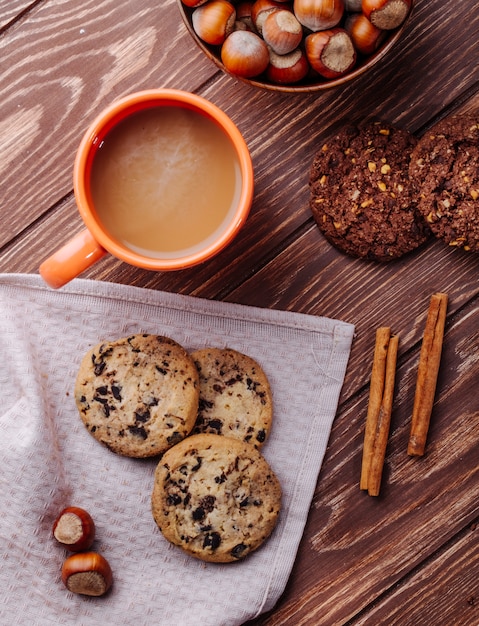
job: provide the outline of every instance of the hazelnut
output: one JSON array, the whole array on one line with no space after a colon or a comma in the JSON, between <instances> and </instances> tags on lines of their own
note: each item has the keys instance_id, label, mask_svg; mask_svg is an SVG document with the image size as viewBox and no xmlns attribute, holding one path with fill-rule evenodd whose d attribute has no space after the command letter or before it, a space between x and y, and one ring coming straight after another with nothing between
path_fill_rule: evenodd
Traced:
<instances>
[{"instance_id":1,"label":"hazelnut","mask_svg":"<svg viewBox=\"0 0 479 626\"><path fill-rule=\"evenodd\" d=\"M221 59L226 69L239 77L250 78L258 75L265 71L269 62L269 53L266 43L255 33L245 30L238 30L230 34L222 45L221 52Z\"/></svg>"},{"instance_id":2,"label":"hazelnut","mask_svg":"<svg viewBox=\"0 0 479 626\"><path fill-rule=\"evenodd\" d=\"M293 7L293 11L300 23L308 29L314 32L329 29L338 25L344 13L344 4L343 0L294 0Z\"/></svg>"},{"instance_id":3,"label":"hazelnut","mask_svg":"<svg viewBox=\"0 0 479 626\"><path fill-rule=\"evenodd\" d=\"M272 82L280 84L293 84L301 80L306 77L310 69L306 56L301 47L285 55L279 55L270 49L270 61L266 71L266 77Z\"/></svg>"},{"instance_id":4,"label":"hazelnut","mask_svg":"<svg viewBox=\"0 0 479 626\"><path fill-rule=\"evenodd\" d=\"M113 579L111 567L106 559L101 555L95 552L83 552L72 555L66 559L63 565L61 573L62 581L69 591L79 594L91 596L99 596L103 595L110 589Z\"/></svg>"},{"instance_id":5,"label":"hazelnut","mask_svg":"<svg viewBox=\"0 0 479 626\"><path fill-rule=\"evenodd\" d=\"M258 33L262 34L262 27L265 20L270 13L276 10L280 9L284 9L284 5L280 2L275 0L255 0L252 6L251 13L251 17L254 25Z\"/></svg>"},{"instance_id":6,"label":"hazelnut","mask_svg":"<svg viewBox=\"0 0 479 626\"><path fill-rule=\"evenodd\" d=\"M382 43L387 35L387 32L374 26L363 13L352 13L347 17L345 24L345 29L349 34L357 51L365 55L369 55L375 52Z\"/></svg>"},{"instance_id":7,"label":"hazelnut","mask_svg":"<svg viewBox=\"0 0 479 626\"><path fill-rule=\"evenodd\" d=\"M226 0L211 0L211 1L195 9L192 14L192 24L195 31L202 40L212 45L221 45L229 34L232 32L236 18L236 13L235 8L231 3Z\"/></svg>"},{"instance_id":8,"label":"hazelnut","mask_svg":"<svg viewBox=\"0 0 479 626\"><path fill-rule=\"evenodd\" d=\"M305 49L308 60L312 68L325 78L335 78L341 76L353 68L356 61L356 52L351 39L347 32L344 29L338 28L328 30L315 32L307 36L305 40Z\"/></svg>"},{"instance_id":9,"label":"hazelnut","mask_svg":"<svg viewBox=\"0 0 479 626\"><path fill-rule=\"evenodd\" d=\"M407 16L411 6L411 0L362 0L362 11L367 18L378 28L386 30L391 30L400 26Z\"/></svg>"},{"instance_id":10,"label":"hazelnut","mask_svg":"<svg viewBox=\"0 0 479 626\"><path fill-rule=\"evenodd\" d=\"M275 11L268 14L263 24L262 31L263 39L277 55L281 55L288 54L297 48L301 42L303 37L303 30L301 25L292 12L284 9Z\"/></svg>"},{"instance_id":11,"label":"hazelnut","mask_svg":"<svg viewBox=\"0 0 479 626\"><path fill-rule=\"evenodd\" d=\"M252 16L252 12L253 0L245 0L235 5L236 13L236 21L239 22L245 26L245 30L255 31L255 27L253 23Z\"/></svg>"},{"instance_id":12,"label":"hazelnut","mask_svg":"<svg viewBox=\"0 0 479 626\"><path fill-rule=\"evenodd\" d=\"M80 507L71 506L64 509L59 515L55 521L53 527L53 534L56 540L69 550L75 552L88 549L93 543L95 536L95 525L93 520L89 513Z\"/></svg>"}]
</instances>

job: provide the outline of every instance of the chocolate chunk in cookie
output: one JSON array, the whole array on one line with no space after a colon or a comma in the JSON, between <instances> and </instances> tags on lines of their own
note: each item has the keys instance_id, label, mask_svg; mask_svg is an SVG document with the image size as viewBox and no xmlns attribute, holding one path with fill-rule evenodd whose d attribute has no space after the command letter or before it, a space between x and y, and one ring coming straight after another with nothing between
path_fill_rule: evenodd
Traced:
<instances>
[{"instance_id":1,"label":"chocolate chunk in cookie","mask_svg":"<svg viewBox=\"0 0 479 626\"><path fill-rule=\"evenodd\" d=\"M479 115L454 115L441 120L422 136L413 152L410 167L410 176L420 187L419 208L434 235L450 245L477 252L479 248Z\"/></svg>"},{"instance_id":2,"label":"chocolate chunk in cookie","mask_svg":"<svg viewBox=\"0 0 479 626\"><path fill-rule=\"evenodd\" d=\"M310 207L318 226L329 242L345 253L357 257L383 262L395 259L415 249L427 240L429 233L427 226L417 207L417 192L408 175L410 155L417 141L411 133L381 122L371 122L361 127L347 126L320 149L314 158L310 174Z\"/></svg>"},{"instance_id":3,"label":"chocolate chunk in cookie","mask_svg":"<svg viewBox=\"0 0 479 626\"><path fill-rule=\"evenodd\" d=\"M259 449L264 444L270 432L273 415L273 402L271 390L266 374L258 363L250 357L232 349L206 348L191 353L199 372L200 388L199 413L192 433L209 433L235 437L252 444Z\"/></svg>"},{"instance_id":4,"label":"chocolate chunk in cookie","mask_svg":"<svg viewBox=\"0 0 479 626\"><path fill-rule=\"evenodd\" d=\"M250 444L233 438L212 434L199 434L190 436L166 452L157 466L152 495L152 511L154 519L166 539L196 558L206 561L227 563L240 560L259 547L272 532L277 522L281 506L281 488L278 479L260 452Z\"/></svg>"},{"instance_id":5,"label":"chocolate chunk in cookie","mask_svg":"<svg viewBox=\"0 0 479 626\"><path fill-rule=\"evenodd\" d=\"M170 338L155 335L143 334L98 344L85 355L80 366L75 386L75 400L83 422L93 437L116 453L132 457L147 457L159 455L190 433L197 415L199 396L199 376L193 361L184 348Z\"/></svg>"}]
</instances>

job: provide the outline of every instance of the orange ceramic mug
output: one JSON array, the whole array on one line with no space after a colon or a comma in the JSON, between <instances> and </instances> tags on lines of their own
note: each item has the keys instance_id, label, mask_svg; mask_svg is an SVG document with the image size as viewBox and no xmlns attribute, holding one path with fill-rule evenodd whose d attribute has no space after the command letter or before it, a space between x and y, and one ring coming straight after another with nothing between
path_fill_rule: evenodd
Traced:
<instances>
[{"instance_id":1,"label":"orange ceramic mug","mask_svg":"<svg viewBox=\"0 0 479 626\"><path fill-rule=\"evenodd\" d=\"M184 91L169 89L157 89L135 93L113 103L94 120L82 139L75 159L73 184L77 206L86 228L40 265L40 274L51 287L58 288L80 274L107 253L135 266L158 271L177 270L191 267L212 257L232 241L248 216L253 198L253 169L249 150L238 128L224 112L204 98Z\"/></svg>"}]
</instances>

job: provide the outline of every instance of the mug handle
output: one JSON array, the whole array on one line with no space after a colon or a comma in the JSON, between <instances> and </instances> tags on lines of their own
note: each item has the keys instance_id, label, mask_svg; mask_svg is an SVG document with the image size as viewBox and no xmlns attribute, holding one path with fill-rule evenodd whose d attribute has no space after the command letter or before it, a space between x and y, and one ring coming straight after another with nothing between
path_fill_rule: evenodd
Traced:
<instances>
[{"instance_id":1,"label":"mug handle","mask_svg":"<svg viewBox=\"0 0 479 626\"><path fill-rule=\"evenodd\" d=\"M55 289L60 288L94 264L98 260L102 258L107 252L93 237L86 228L70 240L56 252L42 263L39 269L40 274L45 282L51 287Z\"/></svg>"}]
</instances>

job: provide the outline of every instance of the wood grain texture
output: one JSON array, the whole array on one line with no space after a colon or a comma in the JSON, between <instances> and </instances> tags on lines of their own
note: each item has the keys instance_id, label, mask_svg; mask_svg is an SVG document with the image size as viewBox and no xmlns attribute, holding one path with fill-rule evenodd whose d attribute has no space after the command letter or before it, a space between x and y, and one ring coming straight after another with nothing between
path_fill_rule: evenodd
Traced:
<instances>
[{"instance_id":1,"label":"wood grain texture","mask_svg":"<svg viewBox=\"0 0 479 626\"><path fill-rule=\"evenodd\" d=\"M39 1L27 0L0 0L0 32L10 26L15 22L25 17L26 13L36 5Z\"/></svg>"},{"instance_id":2,"label":"wood grain texture","mask_svg":"<svg viewBox=\"0 0 479 626\"><path fill-rule=\"evenodd\" d=\"M441 547L447 544L449 553L453 554L456 537L479 517L479 474L476 433L479 426L479 398L472 398L469 392L477 374L470 360L476 362L477 331L466 330L471 319L477 319L479 310L477 302L462 319L448 329L441 378L439 382L426 457L415 460L406 454L419 349L414 349L411 357L399 366L396 396L382 490L379 498L372 498L359 490L362 444L367 404L367 387L346 402L336 418L297 561L287 589L275 612L252 623L273 625L298 624L322 624L369 623L354 620L355 614L377 606L389 589L401 589L401 581L418 570L423 561L431 568L440 568ZM477 582L469 581L467 595L477 594ZM382 614L388 617L393 603ZM371 363L368 354L364 360Z\"/></svg>"},{"instance_id":3,"label":"wood grain texture","mask_svg":"<svg viewBox=\"0 0 479 626\"><path fill-rule=\"evenodd\" d=\"M148 87L175 87L199 93L224 109L238 126L251 150L255 172L255 197L250 217L234 243L208 263L182 272L158 273L133 268L107 255L83 276L196 296L342 319L355 325L356 332L339 406L297 559L285 592L273 611L251 622L249 626L413 626L476 626L479 622L479 560L476 523L479 517L479 466L478 459L479 397L475 392L479 367L479 255L462 252L433 239L399 261L384 265L349 258L332 247L319 232L309 211L308 175L314 152L344 124L378 118L420 134L437 120L454 111L479 112L479 14L476 0L418 0L404 37L378 67L348 85L328 92L297 96L258 90L221 73L195 46L180 19L175 0L134 3L123 0L0 1L1 106L0 125L0 272L36 272L41 261L83 227L75 206L71 178L74 155L84 129L104 105L127 93ZM373 499L358 488L375 330L386 324L400 337L395 396L381 494ZM449 303L444 346L425 458L412 460L406 453L421 341L430 295L437 291L448 293Z\"/></svg>"},{"instance_id":4,"label":"wood grain texture","mask_svg":"<svg viewBox=\"0 0 479 626\"><path fill-rule=\"evenodd\" d=\"M0 42L0 53L4 69L0 77L0 91L2 95L2 115L0 121L0 192L3 212L9 210L10 218L3 226L0 236L0 245L51 207L71 190L71 173L74 155L82 134L101 108L131 91L158 86L195 90L205 78L200 67L193 70L190 60L195 53L178 17L174 1L160 4L152 0L142 2L140 10L135 3L87 0L81 3L72 0L61 3L60 8L51 2L37 5L19 27L6 32ZM160 36L159 22L169 37ZM210 63L204 63L205 71L210 71Z\"/></svg>"},{"instance_id":5,"label":"wood grain texture","mask_svg":"<svg viewBox=\"0 0 479 626\"><path fill-rule=\"evenodd\" d=\"M412 626L429 623L432 615L440 616L441 624L461 624L461 626L475 626L479 621L478 592L477 581L479 577L479 544L477 535L478 529L475 521L466 527L462 532L429 560L426 565L408 576L383 599L368 610L355 622L356 626L387 623L393 626ZM459 568L462 572L459 578L455 574Z\"/></svg>"},{"instance_id":6,"label":"wood grain texture","mask_svg":"<svg viewBox=\"0 0 479 626\"><path fill-rule=\"evenodd\" d=\"M110 1L77 3L72 0L63 3L61 13L49 4L37 8L19 31L6 35L0 43L0 53L10 69L1 76L0 85L3 98L0 132L0 195L3 207L14 207L13 214L0 234L0 245L52 206L71 190L71 169L77 144L87 125L104 105L129 91L157 85L196 90L208 77L212 80L200 92L228 112L243 133L252 153L256 177L256 194L252 215L239 249L232 248L231 258L239 258L244 267L257 260L249 251L270 249L294 231L308 216L306 186L309 168L315 149L344 121L377 117L393 121L414 131L477 79L458 58L468 57L473 67L479 60L479 51L474 35L446 32L443 20L444 9L441 2L418 3L415 17L404 39L379 68L343 89L319 95L294 96L257 90L217 72L211 61L201 58L200 71L191 62L199 53L179 19L174 1L161 4L148 0L138 12L132 4ZM440 55L447 60L449 74L454 76L454 87L443 90L431 82L430 70L420 64L425 56L418 56L416 30L426 27L430 36L427 59ZM469 1L461 3L458 19L467 20L472 33L479 20ZM158 36L159 21L168 38ZM230 266L227 255L222 265Z\"/></svg>"}]
</instances>

